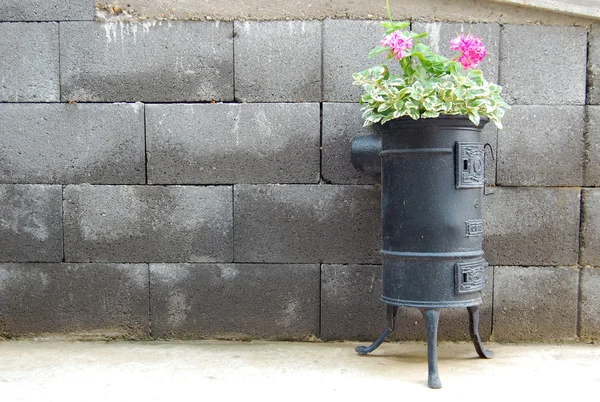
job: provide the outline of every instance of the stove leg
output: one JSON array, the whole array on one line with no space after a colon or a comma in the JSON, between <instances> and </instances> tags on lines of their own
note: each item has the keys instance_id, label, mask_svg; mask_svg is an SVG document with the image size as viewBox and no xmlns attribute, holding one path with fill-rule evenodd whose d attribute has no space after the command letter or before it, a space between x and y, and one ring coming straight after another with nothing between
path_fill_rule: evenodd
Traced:
<instances>
[{"instance_id":1,"label":"stove leg","mask_svg":"<svg viewBox=\"0 0 600 402\"><path fill-rule=\"evenodd\" d=\"M469 327L471 339L473 343L477 353L481 358L491 359L495 354L491 351L485 349L480 336L479 331L479 306L473 306L467 308L469 313Z\"/></svg>"},{"instance_id":2,"label":"stove leg","mask_svg":"<svg viewBox=\"0 0 600 402\"><path fill-rule=\"evenodd\" d=\"M387 316L388 326L380 336L368 347L364 346L357 346L355 349L357 353L361 355L365 355L373 351L382 344L385 339L391 334L395 327L395 320L398 308L397 306L387 305Z\"/></svg>"},{"instance_id":3,"label":"stove leg","mask_svg":"<svg viewBox=\"0 0 600 402\"><path fill-rule=\"evenodd\" d=\"M438 370L438 360L437 341L438 333L439 313L439 309L420 309L425 319L428 341L428 387L435 389L438 389L442 387Z\"/></svg>"}]
</instances>

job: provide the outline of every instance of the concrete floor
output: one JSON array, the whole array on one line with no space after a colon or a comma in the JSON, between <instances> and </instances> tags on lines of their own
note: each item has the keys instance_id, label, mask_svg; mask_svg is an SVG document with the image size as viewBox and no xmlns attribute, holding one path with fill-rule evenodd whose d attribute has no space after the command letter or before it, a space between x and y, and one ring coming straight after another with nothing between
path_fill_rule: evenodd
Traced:
<instances>
[{"instance_id":1,"label":"concrete floor","mask_svg":"<svg viewBox=\"0 0 600 402\"><path fill-rule=\"evenodd\" d=\"M442 390L432 390L426 387L426 347L424 343L385 343L370 356L358 356L353 350L357 343L310 343L197 341L181 342L112 342L0 341L0 398L2 402L25 401L212 401L245 400L314 401L395 400L399 401L456 400L502 400L512 402L581 397L596 399L600 385L600 346L577 344L545 345L487 345L497 354L493 360L477 359L472 346L466 343L441 343L439 349Z\"/></svg>"}]
</instances>

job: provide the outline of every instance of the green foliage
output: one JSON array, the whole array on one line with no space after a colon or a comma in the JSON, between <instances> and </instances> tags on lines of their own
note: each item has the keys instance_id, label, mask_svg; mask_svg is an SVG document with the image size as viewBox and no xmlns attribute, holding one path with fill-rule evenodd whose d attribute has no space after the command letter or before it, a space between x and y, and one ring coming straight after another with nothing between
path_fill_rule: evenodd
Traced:
<instances>
[{"instance_id":1,"label":"green foliage","mask_svg":"<svg viewBox=\"0 0 600 402\"><path fill-rule=\"evenodd\" d=\"M391 74L386 64L379 65L353 75L354 85L362 86L364 92L360 100L364 111L365 127L377 122L382 123L407 115L414 119L425 118L434 118L440 115L466 115L474 124L478 125L481 117L487 117L502 129L501 120L506 109L511 108L501 97L501 86L486 82L480 70L474 69L464 70L460 63L433 52L430 47L420 42L419 39L425 37L427 33L417 34L411 31L401 32L413 40L413 46L406 51L406 56L399 60L403 75ZM387 51L387 58L396 60L396 56L390 48L385 46L378 46L369 53L370 58ZM407 27L408 23L400 23L387 21L382 24L388 34Z\"/></svg>"}]
</instances>

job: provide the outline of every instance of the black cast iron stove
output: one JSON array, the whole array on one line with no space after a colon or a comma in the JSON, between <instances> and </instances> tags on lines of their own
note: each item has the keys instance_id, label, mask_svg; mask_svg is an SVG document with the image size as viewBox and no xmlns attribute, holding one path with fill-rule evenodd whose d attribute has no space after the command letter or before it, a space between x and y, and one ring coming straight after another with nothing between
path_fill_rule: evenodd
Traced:
<instances>
[{"instance_id":1,"label":"black cast iron stove","mask_svg":"<svg viewBox=\"0 0 600 402\"><path fill-rule=\"evenodd\" d=\"M487 262L482 255L483 227L481 199L485 191L485 157L486 145L482 144L481 132L487 120L476 126L463 116L442 116L438 118L415 120L407 117L394 120L378 126L380 135L360 136L352 142L352 163L358 170L370 173L381 173L381 200L383 285L382 301L387 304L387 327L380 337L368 347L360 346L355 350L362 355L372 352L390 335L394 328L398 306L420 308L425 320L428 342L428 387L441 388L437 360L437 337L440 308L468 308L471 338L480 357L491 358L493 353L484 349L479 333L479 306L482 302L481 293L486 283Z\"/></svg>"}]
</instances>

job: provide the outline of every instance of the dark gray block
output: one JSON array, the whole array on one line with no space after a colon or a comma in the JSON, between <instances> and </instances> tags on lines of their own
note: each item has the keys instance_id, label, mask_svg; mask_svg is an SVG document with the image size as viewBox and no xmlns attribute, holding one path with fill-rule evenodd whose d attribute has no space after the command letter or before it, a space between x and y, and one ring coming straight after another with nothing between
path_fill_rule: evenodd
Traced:
<instances>
[{"instance_id":1,"label":"dark gray block","mask_svg":"<svg viewBox=\"0 0 600 402\"><path fill-rule=\"evenodd\" d=\"M577 335L577 318L579 278L579 270L574 268L500 266L495 268L493 335L495 341L543 341L574 340Z\"/></svg>"},{"instance_id":2,"label":"dark gray block","mask_svg":"<svg viewBox=\"0 0 600 402\"><path fill-rule=\"evenodd\" d=\"M321 96L321 21L235 21L235 99L245 102L302 102L319 101Z\"/></svg>"},{"instance_id":3,"label":"dark gray block","mask_svg":"<svg viewBox=\"0 0 600 402\"><path fill-rule=\"evenodd\" d=\"M358 103L349 104L337 103L323 103L323 110L321 167L323 180L335 184L375 184L378 180L378 175L371 175L358 172L351 163L351 143L353 138L362 135L377 134L375 127L363 127L362 111Z\"/></svg>"},{"instance_id":4,"label":"dark gray block","mask_svg":"<svg viewBox=\"0 0 600 402\"><path fill-rule=\"evenodd\" d=\"M581 278L580 323L580 337L585 340L596 339L600 339L600 269L591 268L582 269Z\"/></svg>"},{"instance_id":5,"label":"dark gray block","mask_svg":"<svg viewBox=\"0 0 600 402\"><path fill-rule=\"evenodd\" d=\"M586 143L586 149L585 180L584 186L600 186L600 106L588 106L587 109L588 123Z\"/></svg>"},{"instance_id":6,"label":"dark gray block","mask_svg":"<svg viewBox=\"0 0 600 402\"><path fill-rule=\"evenodd\" d=\"M413 22L412 26L412 30L418 33L427 32L429 36L421 40L431 47L433 51L449 58L456 58L461 52L450 50L450 41L460 34L470 34L481 39L486 48L487 52L486 56L477 68L482 70L484 78L489 82L498 83L499 48L500 40L500 28L499 24L493 23L477 23L471 24L467 23Z\"/></svg>"},{"instance_id":7,"label":"dark gray block","mask_svg":"<svg viewBox=\"0 0 600 402\"><path fill-rule=\"evenodd\" d=\"M60 101L59 74L59 32L57 23L0 23L0 74L0 102L55 102ZM2 5L0 5L0 21L2 16Z\"/></svg>"},{"instance_id":8,"label":"dark gray block","mask_svg":"<svg viewBox=\"0 0 600 402\"><path fill-rule=\"evenodd\" d=\"M67 261L80 262L229 262L232 258L232 187L187 187L177 186L161 187L139 186L82 186L66 186L64 194L65 255Z\"/></svg>"},{"instance_id":9,"label":"dark gray block","mask_svg":"<svg viewBox=\"0 0 600 402\"><path fill-rule=\"evenodd\" d=\"M385 62L385 56L381 55L374 59L369 59L368 54L370 50L377 46L384 36L385 31L377 21L328 20L323 21L323 97L324 101L348 102L358 102L361 94L361 88L353 85L352 74Z\"/></svg>"},{"instance_id":10,"label":"dark gray block","mask_svg":"<svg viewBox=\"0 0 600 402\"><path fill-rule=\"evenodd\" d=\"M306 340L319 335L319 265L197 264L150 264L152 328L153 336L160 338L185 338L253 339L260 338L271 339Z\"/></svg>"},{"instance_id":11,"label":"dark gray block","mask_svg":"<svg viewBox=\"0 0 600 402\"><path fill-rule=\"evenodd\" d=\"M204 104L200 105L147 105L147 119L148 181L152 183L178 184L253 183L315 183L319 181L320 112L318 104Z\"/></svg>"},{"instance_id":12,"label":"dark gray block","mask_svg":"<svg viewBox=\"0 0 600 402\"><path fill-rule=\"evenodd\" d=\"M599 105L600 103L600 24L592 25L588 38L588 75L587 79L588 91L588 104Z\"/></svg>"},{"instance_id":13,"label":"dark gray block","mask_svg":"<svg viewBox=\"0 0 600 402\"><path fill-rule=\"evenodd\" d=\"M587 32L581 27L525 25L504 25L501 32L500 74L499 81L504 90L502 94L509 104L546 104L581 105L585 104L586 88Z\"/></svg>"},{"instance_id":14,"label":"dark gray block","mask_svg":"<svg viewBox=\"0 0 600 402\"><path fill-rule=\"evenodd\" d=\"M144 129L144 106L140 104L106 104L102 105L66 104L0 104L0 125L4 134L0 136L0 182L17 183L97 183L112 184L145 182Z\"/></svg>"},{"instance_id":15,"label":"dark gray block","mask_svg":"<svg viewBox=\"0 0 600 402\"><path fill-rule=\"evenodd\" d=\"M148 296L148 267L144 264L129 265L125 264L0 264L0 336L13 337L26 337L44 335L62 335L93 340L100 339L140 339L149 337Z\"/></svg>"},{"instance_id":16,"label":"dark gray block","mask_svg":"<svg viewBox=\"0 0 600 402\"><path fill-rule=\"evenodd\" d=\"M600 189L583 189L582 193L583 201L583 219L581 231L581 265L590 265L600 267Z\"/></svg>"},{"instance_id":17,"label":"dark gray block","mask_svg":"<svg viewBox=\"0 0 600 402\"><path fill-rule=\"evenodd\" d=\"M63 257L62 199L62 190L61 186L43 185L0 185L0 261L17 262L60 262Z\"/></svg>"},{"instance_id":18,"label":"dark gray block","mask_svg":"<svg viewBox=\"0 0 600 402\"><path fill-rule=\"evenodd\" d=\"M382 333L387 324L386 317L386 305L380 301L382 291L380 266L360 265L322 265L322 277L321 338L325 340L350 340L373 341ZM439 340L470 341L469 324L467 308L463 309L441 309L439 329ZM396 327L389 340L426 340L425 324L419 309L400 307L397 316ZM484 302L481 309L480 335L487 340L491 333L491 321L493 278L493 271L490 266L488 275L490 279L483 293Z\"/></svg>"},{"instance_id":19,"label":"dark gray block","mask_svg":"<svg viewBox=\"0 0 600 402\"><path fill-rule=\"evenodd\" d=\"M339 263L379 263L380 237L380 193L378 188L363 186L297 185L236 185L234 189L235 227L235 262L310 263L322 262Z\"/></svg>"},{"instance_id":20,"label":"dark gray block","mask_svg":"<svg viewBox=\"0 0 600 402\"><path fill-rule=\"evenodd\" d=\"M78 20L94 20L95 16L95 11L94 0L3 0L0 4L0 21L55 21Z\"/></svg>"},{"instance_id":21,"label":"dark gray block","mask_svg":"<svg viewBox=\"0 0 600 402\"><path fill-rule=\"evenodd\" d=\"M506 186L581 186L583 182L583 168L585 156L584 134L585 130L585 106L515 106L503 118L504 129L498 133L498 184Z\"/></svg>"},{"instance_id":22,"label":"dark gray block","mask_svg":"<svg viewBox=\"0 0 600 402\"><path fill-rule=\"evenodd\" d=\"M233 55L232 22L203 22L193 21L171 22L154 22L137 23L113 22L102 23L88 22L68 22L61 24L60 36L61 52L61 95L63 101L103 102L108 101L139 101L156 102L233 100Z\"/></svg>"},{"instance_id":23,"label":"dark gray block","mask_svg":"<svg viewBox=\"0 0 600 402\"><path fill-rule=\"evenodd\" d=\"M492 196L484 197L484 221L485 225L484 246L486 257L492 265L576 265L578 260L579 235L580 197L579 188L508 188L496 187Z\"/></svg>"}]
</instances>

